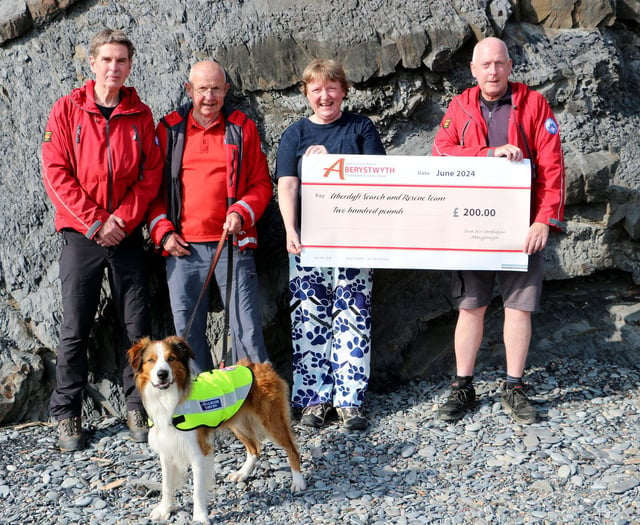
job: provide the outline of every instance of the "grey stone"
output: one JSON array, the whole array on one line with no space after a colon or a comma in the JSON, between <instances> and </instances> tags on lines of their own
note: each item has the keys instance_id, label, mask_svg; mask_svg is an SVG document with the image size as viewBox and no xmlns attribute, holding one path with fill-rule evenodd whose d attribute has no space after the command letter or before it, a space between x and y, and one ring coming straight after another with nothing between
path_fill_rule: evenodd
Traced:
<instances>
[{"instance_id":1,"label":"grey stone","mask_svg":"<svg viewBox=\"0 0 640 525\"><path fill-rule=\"evenodd\" d=\"M609 490L615 494L621 494L633 489L640 485L640 478L631 478L613 484L609 486Z\"/></svg>"},{"instance_id":2,"label":"grey stone","mask_svg":"<svg viewBox=\"0 0 640 525\"><path fill-rule=\"evenodd\" d=\"M27 32L32 26L32 21L26 6L24 0L3 0L0 4L0 43L16 38Z\"/></svg>"},{"instance_id":3,"label":"grey stone","mask_svg":"<svg viewBox=\"0 0 640 525\"><path fill-rule=\"evenodd\" d=\"M621 19L633 20L640 23L640 4L635 0L617 0L617 17Z\"/></svg>"},{"instance_id":4,"label":"grey stone","mask_svg":"<svg viewBox=\"0 0 640 525\"><path fill-rule=\"evenodd\" d=\"M615 172L620 159L606 150L587 154L581 154L567 160L566 174L567 178L567 204L577 204L589 202L607 202L607 194L612 176Z\"/></svg>"}]
</instances>

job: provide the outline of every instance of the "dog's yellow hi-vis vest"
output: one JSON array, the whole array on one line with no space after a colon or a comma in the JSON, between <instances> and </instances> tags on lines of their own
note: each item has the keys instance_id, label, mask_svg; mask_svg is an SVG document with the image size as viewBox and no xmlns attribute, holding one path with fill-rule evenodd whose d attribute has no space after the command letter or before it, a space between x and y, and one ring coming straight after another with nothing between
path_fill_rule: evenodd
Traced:
<instances>
[{"instance_id":1,"label":"dog's yellow hi-vis vest","mask_svg":"<svg viewBox=\"0 0 640 525\"><path fill-rule=\"evenodd\" d=\"M216 427L233 416L241 407L249 394L253 381L253 374L248 367L238 365L209 371L201 373L194 379L190 396L181 404L177 407L172 420L174 426L180 430L191 430L201 426Z\"/></svg>"}]
</instances>

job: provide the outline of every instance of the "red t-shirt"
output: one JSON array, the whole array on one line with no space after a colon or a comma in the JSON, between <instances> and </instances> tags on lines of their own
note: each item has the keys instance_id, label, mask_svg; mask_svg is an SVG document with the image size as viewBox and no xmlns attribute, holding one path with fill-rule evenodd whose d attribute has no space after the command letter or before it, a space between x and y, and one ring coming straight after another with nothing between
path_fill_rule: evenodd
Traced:
<instances>
[{"instance_id":1,"label":"red t-shirt","mask_svg":"<svg viewBox=\"0 0 640 525\"><path fill-rule=\"evenodd\" d=\"M183 238L188 242L206 242L220 240L227 212L226 177L226 159L224 147L224 119L220 116L216 121L206 128L197 123L190 112L188 117L182 165L182 205L181 230Z\"/></svg>"}]
</instances>

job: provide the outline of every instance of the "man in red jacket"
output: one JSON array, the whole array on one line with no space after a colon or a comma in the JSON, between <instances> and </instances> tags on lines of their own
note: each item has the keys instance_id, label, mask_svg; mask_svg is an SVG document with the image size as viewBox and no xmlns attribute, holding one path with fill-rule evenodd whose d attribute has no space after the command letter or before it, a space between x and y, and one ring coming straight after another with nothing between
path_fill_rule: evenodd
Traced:
<instances>
[{"instance_id":1,"label":"man in red jacket","mask_svg":"<svg viewBox=\"0 0 640 525\"><path fill-rule=\"evenodd\" d=\"M89 336L99 302L104 272L106 266L115 308L128 340L123 342L123 351L141 337L149 334L149 310L141 227L150 202L159 192L162 174L162 157L157 143L151 111L139 98L134 88L123 86L131 70L135 48L122 31L105 29L91 40L89 64L96 78L55 102L48 120L42 146L43 176L46 190L55 208L55 227L62 235L62 250L59 263L64 318L61 326L56 369L56 387L50 399L50 413L58 423L60 449L70 451L83 449L85 444L81 421L83 391L88 379L87 351ZM126 364L122 373L130 434L135 441L144 442L147 438L147 420L140 397L135 387L131 367Z\"/></svg>"},{"instance_id":2,"label":"man in red jacket","mask_svg":"<svg viewBox=\"0 0 640 525\"><path fill-rule=\"evenodd\" d=\"M157 127L158 138L165 155L165 182L162 192L152 204L148 216L150 237L166 256L166 271L175 331L182 336L195 310L192 325L186 336L194 352L196 364L202 372L214 366L206 333L207 324L208 300L197 302L208 275L210 265L218 244L225 241L222 234L225 228L234 239L232 254L232 285L227 295L228 245L224 249L215 270L215 278L223 300L229 302L229 321L232 338L230 364L245 356L255 362L267 361L268 357L263 337L258 283L253 251L257 244L256 224L272 198L272 187L267 164L256 125L244 113L224 107L225 96L229 88L224 69L215 61L202 61L193 65L185 88L191 101L162 118Z\"/></svg>"},{"instance_id":3,"label":"man in red jacket","mask_svg":"<svg viewBox=\"0 0 640 525\"><path fill-rule=\"evenodd\" d=\"M507 372L506 383L501 396L502 407L518 422L528 424L537 421L537 411L524 392L522 380L531 337L531 313L539 308L543 276L542 250L546 246L550 228L562 229L565 185L563 157L557 122L545 98L523 84L507 81L513 67L506 44L498 38L491 37L482 40L475 46L470 69L478 85L465 91L453 99L442 121L434 141L433 155L505 157L515 163L530 158L532 170L531 224L523 244L523 251L529 255L528 272L463 271L453 274L452 292L460 310L454 340L456 360L456 373L448 399L439 407L439 419L450 421L460 419L477 401L472 381L476 357L482 340L485 312L490 302L496 276L499 281L505 312L503 335L506 350Z\"/></svg>"}]
</instances>

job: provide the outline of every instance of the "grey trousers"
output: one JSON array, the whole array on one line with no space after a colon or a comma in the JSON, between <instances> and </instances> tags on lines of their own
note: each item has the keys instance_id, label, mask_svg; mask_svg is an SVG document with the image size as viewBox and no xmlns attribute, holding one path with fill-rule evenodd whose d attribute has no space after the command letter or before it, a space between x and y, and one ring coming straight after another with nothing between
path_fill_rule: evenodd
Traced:
<instances>
[{"instance_id":1,"label":"grey trousers","mask_svg":"<svg viewBox=\"0 0 640 525\"><path fill-rule=\"evenodd\" d=\"M229 322L231 333L231 345L227 359L227 364L232 364L245 357L255 362L263 362L269 360L263 337L259 293L258 279L252 251L248 249L243 251L233 246L233 276L229 310ZM207 275L218 243L213 241L205 243L190 243L189 247L190 255L182 257L168 256L166 263L167 280L176 334L182 335L194 309ZM208 292L199 305L187 340L195 355L196 364L201 371L211 370L214 366L209 342L206 334L209 299L212 283L210 283ZM224 303L226 299L227 267L227 255L228 245L225 245L215 270L215 280Z\"/></svg>"}]
</instances>

